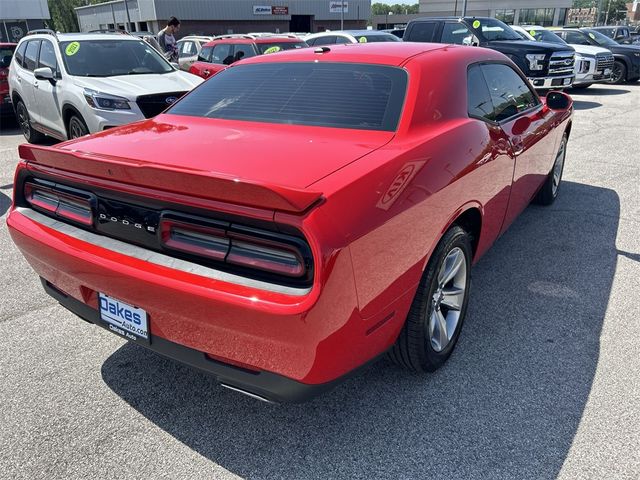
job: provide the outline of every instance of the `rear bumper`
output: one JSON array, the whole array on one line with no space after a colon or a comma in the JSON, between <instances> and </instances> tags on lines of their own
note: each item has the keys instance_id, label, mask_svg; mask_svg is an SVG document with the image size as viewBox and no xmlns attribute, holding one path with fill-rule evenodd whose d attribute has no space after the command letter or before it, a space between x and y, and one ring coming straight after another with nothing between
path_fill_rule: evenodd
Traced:
<instances>
[{"instance_id":1,"label":"rear bumper","mask_svg":"<svg viewBox=\"0 0 640 480\"><path fill-rule=\"evenodd\" d=\"M388 349L394 342L402 323L386 322L391 317L386 309L364 322L359 313L349 250L341 250L333 255L330 273L326 278L318 279L310 291L298 296L241 285L156 263L153 259L120 252L97 244L79 232L74 233L54 225L38 220L37 213L29 209L13 208L6 221L12 238L34 270L48 282L47 291L71 311L94 323L98 314L98 292L146 310L150 321L151 348L163 354L212 373L223 383L273 401L299 401L327 390L339 379ZM393 312L401 310L395 303L387 308ZM396 301L402 306L410 300L404 297Z\"/></svg>"},{"instance_id":2,"label":"rear bumper","mask_svg":"<svg viewBox=\"0 0 640 480\"><path fill-rule=\"evenodd\" d=\"M202 352L167 340L160 337L154 337L151 344L139 344L159 354L210 374L220 383L224 386L242 392L260 400L278 403L298 403L303 402L330 390L347 378L346 376L327 383L314 385L302 383L280 375L265 371L255 372L212 359ZM41 278L45 292L55 299L64 307L84 320L109 330L105 323L101 321L98 310L58 290L49 282Z\"/></svg>"},{"instance_id":3,"label":"rear bumper","mask_svg":"<svg viewBox=\"0 0 640 480\"><path fill-rule=\"evenodd\" d=\"M571 86L575 77L573 73L570 75L563 76L543 77L532 77L528 78L531 84L537 89L567 88Z\"/></svg>"}]
</instances>

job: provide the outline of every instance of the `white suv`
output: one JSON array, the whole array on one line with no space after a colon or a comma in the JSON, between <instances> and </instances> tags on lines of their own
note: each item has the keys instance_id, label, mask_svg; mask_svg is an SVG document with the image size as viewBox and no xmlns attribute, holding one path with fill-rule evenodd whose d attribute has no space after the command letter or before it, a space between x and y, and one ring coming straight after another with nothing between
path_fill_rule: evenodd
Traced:
<instances>
[{"instance_id":1,"label":"white suv","mask_svg":"<svg viewBox=\"0 0 640 480\"><path fill-rule=\"evenodd\" d=\"M74 138L155 116L184 94L202 82L201 78L174 68L154 49L139 38L123 33L87 33L59 34L46 30L40 30L29 34L20 41L12 61L9 76L10 94L19 124L27 141L33 143L39 141L45 135L61 140Z\"/></svg>"}]
</instances>

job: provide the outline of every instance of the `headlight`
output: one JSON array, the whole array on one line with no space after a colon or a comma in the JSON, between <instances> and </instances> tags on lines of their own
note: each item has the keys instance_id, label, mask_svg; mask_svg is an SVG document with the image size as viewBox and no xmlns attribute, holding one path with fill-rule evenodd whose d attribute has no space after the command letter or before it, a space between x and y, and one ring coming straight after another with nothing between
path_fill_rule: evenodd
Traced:
<instances>
[{"instance_id":1,"label":"headlight","mask_svg":"<svg viewBox=\"0 0 640 480\"><path fill-rule=\"evenodd\" d=\"M84 89L84 95L87 103L93 108L104 110L130 110L131 108L127 99L125 98L99 92L89 89Z\"/></svg>"},{"instance_id":2,"label":"headlight","mask_svg":"<svg viewBox=\"0 0 640 480\"><path fill-rule=\"evenodd\" d=\"M543 63L545 59L545 54L527 54L526 57L529 63L529 69L533 71L538 71L544 69L544 65Z\"/></svg>"},{"instance_id":3,"label":"headlight","mask_svg":"<svg viewBox=\"0 0 640 480\"><path fill-rule=\"evenodd\" d=\"M576 54L575 59L575 64L577 67L577 72L583 74L588 73L591 67L591 62L596 60L594 56L592 56L581 54Z\"/></svg>"}]
</instances>

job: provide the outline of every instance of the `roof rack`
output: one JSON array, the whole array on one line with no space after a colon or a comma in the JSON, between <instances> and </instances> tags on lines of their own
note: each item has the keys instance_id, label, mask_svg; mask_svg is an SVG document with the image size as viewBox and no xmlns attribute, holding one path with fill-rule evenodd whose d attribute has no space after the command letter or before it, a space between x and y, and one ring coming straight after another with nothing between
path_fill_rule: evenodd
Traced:
<instances>
[{"instance_id":1,"label":"roof rack","mask_svg":"<svg viewBox=\"0 0 640 480\"><path fill-rule=\"evenodd\" d=\"M115 33L122 34L131 35L131 33L125 30L113 29L94 29L96 30L91 30L86 33Z\"/></svg>"},{"instance_id":2,"label":"roof rack","mask_svg":"<svg viewBox=\"0 0 640 480\"><path fill-rule=\"evenodd\" d=\"M281 37L294 38L298 38L295 34L289 33L282 33L262 32L258 32L254 33L250 33L248 34L257 38L267 37Z\"/></svg>"},{"instance_id":3,"label":"roof rack","mask_svg":"<svg viewBox=\"0 0 640 480\"><path fill-rule=\"evenodd\" d=\"M54 31L50 29L36 29L28 31L26 35L45 34L52 35L57 38L57 33Z\"/></svg>"},{"instance_id":4,"label":"roof rack","mask_svg":"<svg viewBox=\"0 0 640 480\"><path fill-rule=\"evenodd\" d=\"M238 38L251 39L256 39L257 37L253 35L245 34L225 34L227 35L222 35L214 36L213 40L224 39Z\"/></svg>"}]
</instances>

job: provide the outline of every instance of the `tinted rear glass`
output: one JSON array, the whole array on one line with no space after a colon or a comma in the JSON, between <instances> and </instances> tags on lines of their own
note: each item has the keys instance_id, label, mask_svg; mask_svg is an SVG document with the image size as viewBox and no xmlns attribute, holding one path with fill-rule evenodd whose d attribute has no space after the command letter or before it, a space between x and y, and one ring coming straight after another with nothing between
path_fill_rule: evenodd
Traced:
<instances>
[{"instance_id":1,"label":"tinted rear glass","mask_svg":"<svg viewBox=\"0 0 640 480\"><path fill-rule=\"evenodd\" d=\"M402 41L394 35L390 34L381 35L381 34L367 34L363 35L355 35L356 40L360 43L383 42L395 42Z\"/></svg>"},{"instance_id":2,"label":"tinted rear glass","mask_svg":"<svg viewBox=\"0 0 640 480\"><path fill-rule=\"evenodd\" d=\"M170 109L168 113L180 115L274 123L358 129L392 131L396 129L404 101L407 83L407 74L403 69L390 66L338 63L265 63L264 64L242 65L225 70L213 77Z\"/></svg>"}]
</instances>

